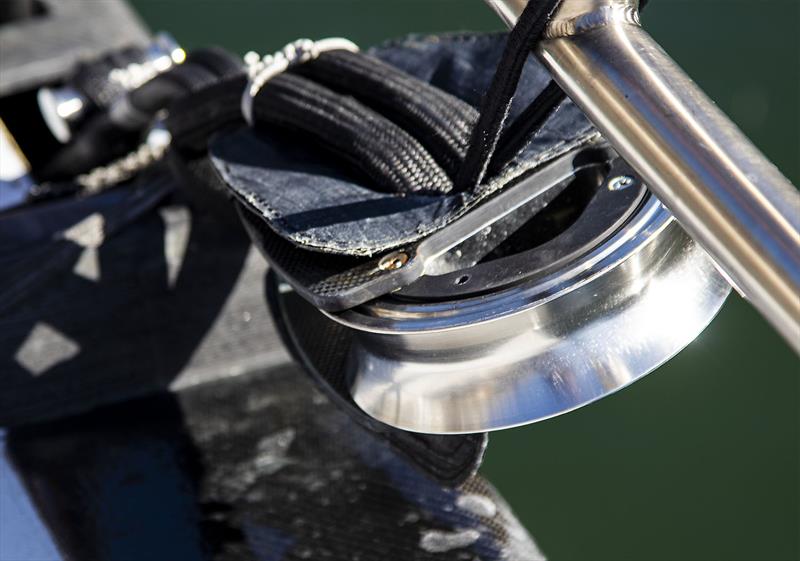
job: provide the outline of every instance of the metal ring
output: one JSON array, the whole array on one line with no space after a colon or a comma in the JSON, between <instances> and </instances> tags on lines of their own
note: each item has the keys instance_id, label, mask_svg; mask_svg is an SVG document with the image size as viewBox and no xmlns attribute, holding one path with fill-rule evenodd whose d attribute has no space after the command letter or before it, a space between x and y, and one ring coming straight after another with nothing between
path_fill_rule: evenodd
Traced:
<instances>
[{"instance_id":1,"label":"metal ring","mask_svg":"<svg viewBox=\"0 0 800 561\"><path fill-rule=\"evenodd\" d=\"M257 61L250 62L248 73L250 78L243 93L241 104L242 114L245 120L251 127L254 123L253 110L254 99L264 85L270 80L293 66L315 59L323 52L338 50L344 50L352 52L358 52L359 48L355 43L343 38L328 38L317 41L306 39L300 39L288 44L282 49L271 55L267 55ZM252 56L249 52L248 57Z\"/></svg>"},{"instance_id":2,"label":"metal ring","mask_svg":"<svg viewBox=\"0 0 800 561\"><path fill-rule=\"evenodd\" d=\"M354 400L368 415L390 425L410 431L444 434L478 432L511 427L552 417L595 401L630 384L663 363L694 339L718 312L731 288L708 256L684 232L661 203L651 196L624 227L591 250L552 274L480 296L416 302L387 296L346 312L325 315L350 331L352 342L346 369Z\"/></svg>"}]
</instances>

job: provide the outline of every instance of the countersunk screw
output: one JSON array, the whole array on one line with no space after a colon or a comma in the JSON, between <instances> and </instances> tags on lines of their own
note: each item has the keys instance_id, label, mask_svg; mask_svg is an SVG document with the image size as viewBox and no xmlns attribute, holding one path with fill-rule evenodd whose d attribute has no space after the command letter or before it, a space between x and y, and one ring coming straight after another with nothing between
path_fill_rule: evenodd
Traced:
<instances>
[{"instance_id":1,"label":"countersunk screw","mask_svg":"<svg viewBox=\"0 0 800 561\"><path fill-rule=\"evenodd\" d=\"M635 181L633 177L626 175L622 175L614 177L610 180L608 186L609 190L613 191L617 191L625 189L633 185Z\"/></svg>"},{"instance_id":2,"label":"countersunk screw","mask_svg":"<svg viewBox=\"0 0 800 561\"><path fill-rule=\"evenodd\" d=\"M400 269L408 262L409 258L408 254L401 252L394 252L382 258L379 263L379 269L383 271L388 271Z\"/></svg>"}]
</instances>

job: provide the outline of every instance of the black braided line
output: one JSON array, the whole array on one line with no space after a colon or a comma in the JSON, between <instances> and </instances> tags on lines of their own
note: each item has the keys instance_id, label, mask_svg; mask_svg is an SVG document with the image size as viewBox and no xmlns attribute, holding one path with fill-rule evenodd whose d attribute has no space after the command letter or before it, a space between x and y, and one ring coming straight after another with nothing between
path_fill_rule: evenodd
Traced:
<instances>
[{"instance_id":1,"label":"black braided line","mask_svg":"<svg viewBox=\"0 0 800 561\"><path fill-rule=\"evenodd\" d=\"M188 55L184 64L191 64L203 66L216 75L219 79L223 80L235 77L244 72L244 64L241 58L230 53L224 49L216 46L193 50Z\"/></svg>"},{"instance_id":2,"label":"black braided line","mask_svg":"<svg viewBox=\"0 0 800 561\"><path fill-rule=\"evenodd\" d=\"M512 123L503 130L497 144L497 148L491 157L488 169L488 173L497 173L501 167L513 158L530 142L532 138L567 97L558 84L551 80L544 89Z\"/></svg>"},{"instance_id":3,"label":"black braided line","mask_svg":"<svg viewBox=\"0 0 800 561\"><path fill-rule=\"evenodd\" d=\"M457 174L455 184L457 190L464 191L473 189L479 185L485 175L506 119L526 61L532 46L542 37L551 16L562 0L530 0L520 16L515 27L510 32L506 46L488 91L483 100L479 119L473 131L467 155L464 164Z\"/></svg>"},{"instance_id":4,"label":"black braided line","mask_svg":"<svg viewBox=\"0 0 800 561\"><path fill-rule=\"evenodd\" d=\"M128 94L128 98L131 105L143 114L154 116L159 110L169 107L170 104L192 92L199 91L218 82L217 76L205 67L194 64L181 64L154 78Z\"/></svg>"},{"instance_id":5,"label":"black braided line","mask_svg":"<svg viewBox=\"0 0 800 561\"><path fill-rule=\"evenodd\" d=\"M397 193L443 194L449 192L453 186L451 179L419 142L398 126L351 97L338 94L327 88L297 75L286 73L275 77L264 86L254 100L254 116L258 124L272 124L305 134L352 163L374 181L379 189Z\"/></svg>"},{"instance_id":6,"label":"black braided line","mask_svg":"<svg viewBox=\"0 0 800 561\"><path fill-rule=\"evenodd\" d=\"M345 51L333 51L321 54L318 59L299 66L293 71L335 90L352 95L413 134L450 176L454 177L466 155L472 130L479 117L476 109L458 98L375 58L364 54Z\"/></svg>"},{"instance_id":7,"label":"black braided line","mask_svg":"<svg viewBox=\"0 0 800 561\"><path fill-rule=\"evenodd\" d=\"M545 88L529 106L508 126L503 130L497 143L497 147L490 160L488 172L493 174L499 172L501 167L521 151L567 97L561 88L552 79ZM650 0L640 0L639 11L643 12Z\"/></svg>"}]
</instances>

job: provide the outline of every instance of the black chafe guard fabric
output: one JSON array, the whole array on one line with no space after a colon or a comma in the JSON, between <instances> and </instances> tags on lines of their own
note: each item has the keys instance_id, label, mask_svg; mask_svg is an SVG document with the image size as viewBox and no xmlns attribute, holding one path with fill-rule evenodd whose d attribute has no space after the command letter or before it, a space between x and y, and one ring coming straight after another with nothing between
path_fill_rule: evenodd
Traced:
<instances>
[{"instance_id":1,"label":"black chafe guard fabric","mask_svg":"<svg viewBox=\"0 0 800 561\"><path fill-rule=\"evenodd\" d=\"M321 135L310 135L299 129L259 120L260 109L276 102L267 95L272 84L268 83L254 103L257 124L254 130L246 127L212 138L209 151L216 169L235 197L262 218L276 234L305 249L354 256L370 256L418 241L460 217L496 191L515 182L556 157L595 140L597 133L576 106L553 95L549 73L534 57L524 55L517 93L504 113L512 124L540 94L557 108L541 110L539 128L527 136L523 125L514 124L505 129L520 148L507 162L488 168L495 171L472 189L461 190L434 182L440 189L386 189L378 185L368 165L353 166L340 152L354 153L354 145L338 146L328 138L325 144L335 150L323 150ZM436 36L413 36L372 48L365 54L396 68L422 84L429 85L473 108L480 106L493 81L495 71L506 50L507 34L465 34ZM346 93L358 107L357 114L381 113L393 123L407 125L409 121L391 114L367 95ZM428 149L433 143L422 133L424 153L414 146L414 155L435 154L437 167L453 180L445 169L453 170L455 165L442 165L441 148ZM328 77L319 78L334 95L343 85ZM451 146L458 146L464 155L471 139L463 133ZM466 123L475 118L477 111L462 111L459 123ZM290 73L308 76L324 74L309 68ZM342 100L328 95L328 101ZM407 131L413 137L417 131Z\"/></svg>"}]
</instances>

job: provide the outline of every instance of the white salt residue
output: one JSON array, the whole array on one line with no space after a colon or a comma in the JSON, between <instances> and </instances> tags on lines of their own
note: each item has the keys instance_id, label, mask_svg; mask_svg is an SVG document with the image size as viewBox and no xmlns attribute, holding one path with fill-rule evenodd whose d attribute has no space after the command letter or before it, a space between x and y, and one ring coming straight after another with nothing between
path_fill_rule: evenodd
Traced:
<instances>
[{"instance_id":1,"label":"white salt residue","mask_svg":"<svg viewBox=\"0 0 800 561\"><path fill-rule=\"evenodd\" d=\"M260 473L268 475L275 473L287 465L294 463L291 459L287 457L288 451L295 437L296 431L292 428L288 428L263 438L257 443L257 454L253 461L253 465Z\"/></svg>"},{"instance_id":2,"label":"white salt residue","mask_svg":"<svg viewBox=\"0 0 800 561\"><path fill-rule=\"evenodd\" d=\"M246 402L245 407L248 412L259 412L280 402L280 399L274 395L268 394L255 393L248 396Z\"/></svg>"},{"instance_id":3,"label":"white salt residue","mask_svg":"<svg viewBox=\"0 0 800 561\"><path fill-rule=\"evenodd\" d=\"M454 549L466 547L476 542L481 536L480 532L474 529L467 529L450 532L431 530L423 532L420 541L420 547L427 552L436 553L449 551Z\"/></svg>"},{"instance_id":4,"label":"white salt residue","mask_svg":"<svg viewBox=\"0 0 800 561\"><path fill-rule=\"evenodd\" d=\"M497 512L497 508L494 502L489 498L485 496L477 494L466 494L458 497L456 501L457 507L473 514L484 517L491 518L495 516Z\"/></svg>"},{"instance_id":5,"label":"white salt residue","mask_svg":"<svg viewBox=\"0 0 800 561\"><path fill-rule=\"evenodd\" d=\"M326 487L326 482L320 479L314 479L309 482L306 489L310 492L315 492L320 490Z\"/></svg>"},{"instance_id":6,"label":"white salt residue","mask_svg":"<svg viewBox=\"0 0 800 561\"><path fill-rule=\"evenodd\" d=\"M296 462L288 456L289 449L295 437L295 429L287 428L262 438L256 445L254 456L251 461L242 464L231 470L224 479L224 485L236 494L248 491L261 476L270 476L287 466Z\"/></svg>"},{"instance_id":7,"label":"white salt residue","mask_svg":"<svg viewBox=\"0 0 800 561\"><path fill-rule=\"evenodd\" d=\"M254 489L249 491L246 496L246 500L251 503L258 503L262 502L265 498L265 493L263 489Z\"/></svg>"},{"instance_id":8,"label":"white salt residue","mask_svg":"<svg viewBox=\"0 0 800 561\"><path fill-rule=\"evenodd\" d=\"M415 512L408 512L404 517L399 523L398 526L403 526L407 524L414 524L420 521L420 515Z\"/></svg>"}]
</instances>

